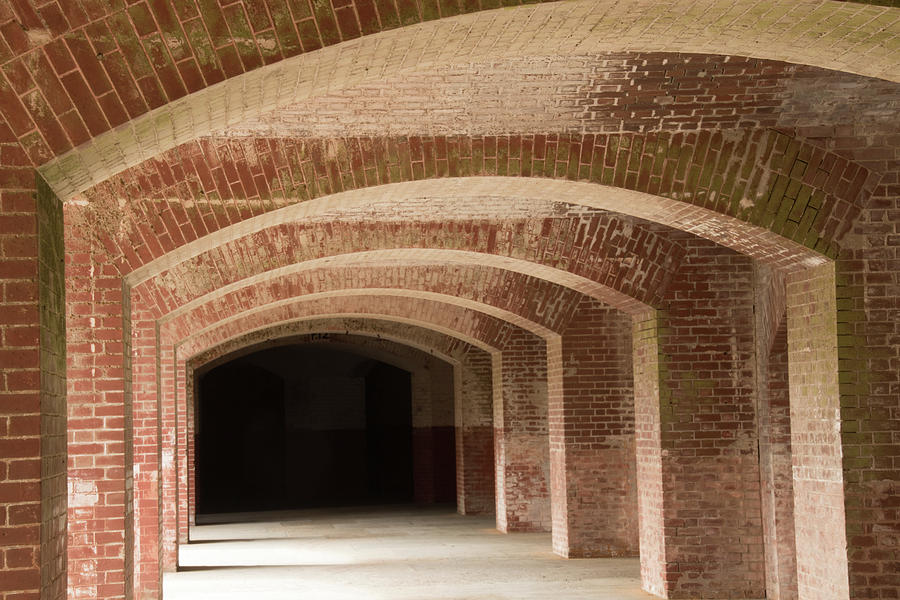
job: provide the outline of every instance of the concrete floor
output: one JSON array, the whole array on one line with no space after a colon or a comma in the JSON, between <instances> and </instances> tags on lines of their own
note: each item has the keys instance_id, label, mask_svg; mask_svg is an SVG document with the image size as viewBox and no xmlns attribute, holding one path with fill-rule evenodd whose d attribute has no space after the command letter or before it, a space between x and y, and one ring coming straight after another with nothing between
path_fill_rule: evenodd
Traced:
<instances>
[{"instance_id":1,"label":"concrete floor","mask_svg":"<svg viewBox=\"0 0 900 600\"><path fill-rule=\"evenodd\" d=\"M191 544L180 548L181 571L164 576L164 597L168 600L236 599L373 600L451 599L482 600L514 599L519 600L647 600L654 597L640 590L638 559L563 559L552 554L549 534L501 534L494 529L493 517L461 517L450 509L391 507L370 509L336 509L248 515L221 515L216 523L193 527Z\"/></svg>"}]
</instances>

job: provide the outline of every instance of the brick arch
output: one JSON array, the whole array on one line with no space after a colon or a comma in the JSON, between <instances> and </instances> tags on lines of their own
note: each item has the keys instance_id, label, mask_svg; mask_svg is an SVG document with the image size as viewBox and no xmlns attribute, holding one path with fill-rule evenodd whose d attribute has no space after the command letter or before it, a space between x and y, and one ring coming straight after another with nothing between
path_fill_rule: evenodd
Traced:
<instances>
[{"instance_id":1,"label":"brick arch","mask_svg":"<svg viewBox=\"0 0 900 600\"><path fill-rule=\"evenodd\" d=\"M61 158L44 166L43 173L64 199L138 162L194 137L336 85L349 86L398 71L456 62L472 53L484 58L535 54L552 47L557 54L611 52L627 50L708 52L765 58L854 72L896 81L900 75L887 47L881 45L882 28L871 24L881 18L896 26L891 9L826 2L798 5L786 1L762 0L738 10L727 0L710 0L688 7L649 0L623 7L609 0L554 3L470 14L413 25L378 35L366 35L338 45L342 38L329 6L304 23L312 30L312 22L320 18L318 29L333 34L313 45L327 45L319 51L283 59L281 50L267 58L273 63L263 67L259 47L279 45L278 36L270 30L264 46L238 46L247 52L226 79L221 72L211 76L225 81L211 87L198 71L202 59L187 42L177 14L165 14L164 40L182 56L196 92L185 97L185 72L176 69L168 53L156 70L140 60L133 68L145 64L148 87L155 88L158 107L151 112L132 78L126 76L114 81L135 100L128 115L101 64L84 40L76 41L76 57L95 93L108 88L113 96L102 110L89 92L84 99L85 106L47 106L46 101L27 111L17 102L12 106L26 125L14 129L24 138L35 122L50 121L32 143L32 159L36 165L61 154ZM81 118L92 126L89 134L82 125L78 140L94 139L72 151L72 136L55 117L54 110L95 113ZM47 59L37 63L49 85L61 85ZM777 22L787 11L796 25L786 37ZM350 37L358 37L363 21L372 33L372 18L354 23ZM419 22L425 16L412 10L403 24ZM830 36L818 34L825 19L832 28ZM83 77L64 84L87 89ZM274 29L263 14L258 25ZM114 43L106 49L113 56L120 50ZM171 82L165 94L160 94L161 83ZM210 42L200 32L201 46ZM344 13L352 23L353 9ZM428 10L432 19L441 13ZM860 19L870 25L859 28Z\"/></svg>"},{"instance_id":2,"label":"brick arch","mask_svg":"<svg viewBox=\"0 0 900 600\"><path fill-rule=\"evenodd\" d=\"M294 339L319 334L341 334L387 340L433 355L448 363L455 364L460 363L460 355L475 347L425 328L386 321L381 323L374 319L335 319L314 318L297 320L258 329L219 343L206 349L200 350L191 356L184 356L179 351L177 360L184 361L191 369L210 368L230 356L238 356L247 349L262 347L271 342L289 344Z\"/></svg>"},{"instance_id":3,"label":"brick arch","mask_svg":"<svg viewBox=\"0 0 900 600\"><path fill-rule=\"evenodd\" d=\"M287 322L304 318L326 316L330 318L340 317L377 318L427 328L456 338L489 353L495 352L500 348L511 325L493 316L468 310L428 299L404 297L375 296L359 294L341 296L292 299L285 303L263 306L260 310L223 320L212 327L193 333L178 343L178 351L183 356L191 356L203 348L215 345L222 337L233 337L273 322Z\"/></svg>"},{"instance_id":4,"label":"brick arch","mask_svg":"<svg viewBox=\"0 0 900 600\"><path fill-rule=\"evenodd\" d=\"M520 328L544 340L555 340L560 335L541 323L490 303L462 298L451 294L412 289L377 287L347 287L314 292L297 297L290 297L265 303L258 307L235 313L203 328L192 332L190 336L200 336L218 327L220 323L227 323L237 320L252 319L259 313L263 313L270 308L288 307L300 301L329 303L333 301L338 302L350 298L380 298L379 304L393 300L404 306L410 306L409 301L421 301L430 305L439 306L446 310L454 309L452 315L436 317L436 322L449 329L455 327L454 322L471 322L467 315L471 313L477 313L476 321L486 316L494 320ZM422 311L419 307L413 307L413 315Z\"/></svg>"},{"instance_id":5,"label":"brick arch","mask_svg":"<svg viewBox=\"0 0 900 600\"><path fill-rule=\"evenodd\" d=\"M188 357L181 351L176 353L179 369L185 372L187 396L186 414L191 415L191 373L200 366L208 367L223 356L232 356L243 349L257 347L271 340L307 339L311 334L330 333L338 336L365 337L375 343L389 342L412 350L424 356L433 356L455 366L455 398L454 419L457 430L457 481L458 509L464 514L477 514L494 511L493 477L484 474L493 471L493 410L494 394L492 372L496 352L488 353L457 338L407 323L356 316L331 318L314 317L269 324L235 337L216 340L212 346ZM190 455L192 435L189 418L179 426L185 431L178 434L178 439L186 440ZM183 514L193 514L193 500L190 491L189 497L179 496ZM182 483L187 483L189 490L194 490L193 473L190 469L182 477ZM175 555L174 541L163 551Z\"/></svg>"},{"instance_id":6,"label":"brick arch","mask_svg":"<svg viewBox=\"0 0 900 600\"><path fill-rule=\"evenodd\" d=\"M445 260L449 265L481 265L527 276L597 297L629 313L653 302L670 281L684 251L679 242L670 241L658 227L600 213L576 218L535 219L531 221L467 222L331 222L323 223L283 222L207 249L203 253L180 262L150 278L136 277L125 280L129 285L141 281L133 289L140 292L159 317L189 308L206 297L228 293L261 278L276 276L293 271L404 262L414 265L436 264Z\"/></svg>"},{"instance_id":7,"label":"brick arch","mask_svg":"<svg viewBox=\"0 0 900 600\"><path fill-rule=\"evenodd\" d=\"M183 336L211 326L220 320L230 318L295 298L316 296L323 294L362 293L366 292L413 297L431 297L455 306L486 313L526 328L543 337L564 329L583 294L525 275L470 263L462 266L433 265L413 266L392 264L356 266L306 270L291 269L242 282L240 286L221 294L212 294L158 320L161 329Z\"/></svg>"},{"instance_id":8,"label":"brick arch","mask_svg":"<svg viewBox=\"0 0 900 600\"><path fill-rule=\"evenodd\" d=\"M456 294L472 294L468 287L478 281L483 285L487 275L482 275L476 279L475 275L484 272L494 273L490 278L498 281L492 286L510 285L512 289L522 292L527 288L531 292L537 291L539 303L549 296L548 288L553 289L556 297L576 292L593 297L628 314L636 314L646 310L645 304L580 276L532 262L469 251L457 250L399 248L384 250L372 250L335 255L287 265L262 272L220 287L206 294L199 295L160 317L163 322L175 319L209 302L219 300L227 295L234 296L241 291L264 282L280 280L287 286L301 285L300 280L314 272L322 273L321 277L334 277L333 272L352 270L362 271L357 277L368 281L367 285L377 284L380 275L388 275L400 285L399 279L405 279L407 270L423 272L431 269L432 286L451 289ZM522 303L526 298L516 298L507 293L510 300Z\"/></svg>"},{"instance_id":9,"label":"brick arch","mask_svg":"<svg viewBox=\"0 0 900 600\"><path fill-rule=\"evenodd\" d=\"M557 203L562 198L571 203L625 213L696 233L777 266L797 268L836 254L838 243L864 203L877 176L859 165L783 134L769 130L743 131L592 135L460 136L423 136L381 140L347 138L335 140L233 140L177 153L93 189L86 197L83 219L73 219L72 236L110 236L102 241L121 271L140 279L215 242L291 214L308 218L320 211L336 217L342 208L360 211L365 203L411 202L416 198L516 197Z\"/></svg>"},{"instance_id":10,"label":"brick arch","mask_svg":"<svg viewBox=\"0 0 900 600\"><path fill-rule=\"evenodd\" d=\"M185 432L177 437L187 440L187 447L178 452L186 464L188 489L179 494L180 510L192 517L195 513L195 472L189 458L194 455L194 430L192 426L196 400L194 382L200 373L250 353L281 346L298 344L342 350L405 370L411 374L413 443L415 455L413 466L417 502L434 502L437 477L429 458L433 455L434 444L439 438L451 443L446 431L454 425L454 414L461 414L463 398L460 386L464 377L471 380L473 375L467 371L464 376L461 369L472 369L470 364L463 364L466 349L456 359L432 349L424 349L402 341L403 335L383 336L377 333L349 333L350 323L345 320L340 328L335 324L323 331L324 323L292 323L253 332L224 342L183 362L186 375L186 412L188 416L179 425ZM175 552L176 548L165 548L164 552ZM462 461L457 457L457 466L463 466ZM490 392L490 385L483 391Z\"/></svg>"},{"instance_id":11,"label":"brick arch","mask_svg":"<svg viewBox=\"0 0 900 600\"><path fill-rule=\"evenodd\" d=\"M397 321L384 321L363 316L341 318L305 317L252 331L237 339L236 345L243 345L243 339L266 339L277 337L315 333L348 333L390 340L433 354L448 362L463 363L473 360L490 365L492 354L454 337L424 327L411 325ZM205 352L188 357L184 356L182 352L177 353L178 362L201 363L208 362L207 353L218 353L220 348L228 349L230 342L222 342ZM479 421L479 414L463 414L463 421L468 424L485 425L484 421ZM166 339L165 343L170 344L171 340Z\"/></svg>"}]
</instances>

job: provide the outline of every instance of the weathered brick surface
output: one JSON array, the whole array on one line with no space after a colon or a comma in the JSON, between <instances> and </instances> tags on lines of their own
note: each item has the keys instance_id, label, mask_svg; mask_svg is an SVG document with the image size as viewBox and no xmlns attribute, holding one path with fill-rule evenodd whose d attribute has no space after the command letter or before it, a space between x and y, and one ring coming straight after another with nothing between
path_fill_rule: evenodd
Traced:
<instances>
[{"instance_id":1,"label":"weathered brick surface","mask_svg":"<svg viewBox=\"0 0 900 600\"><path fill-rule=\"evenodd\" d=\"M634 556L638 554L638 522L635 458L634 400L632 362L632 324L629 316L589 299L584 299L562 333L562 394L549 397L549 424L553 511L553 544L555 552L566 557Z\"/></svg>"},{"instance_id":2,"label":"weathered brick surface","mask_svg":"<svg viewBox=\"0 0 900 600\"><path fill-rule=\"evenodd\" d=\"M224 84L210 89L198 80L188 89L175 80L173 69L157 60L134 63L149 68L146 81L159 93L155 104L162 110L135 118L129 127L121 127L70 154L47 172L51 180L62 182L56 190L65 198L129 166L187 140L289 102L340 86L350 86L410 69L468 61L474 44L479 58L536 55L553 47L558 54L639 51L690 52L752 56L850 71L897 81L898 73L883 32L897 26L890 9L835 3L796 4L774 0L759 0L737 10L724 0L711 0L698 4L683 0L674 3L646 2L626 8L612 2L584 2L570 8L555 3L429 22L422 26L403 27L387 36L392 43L380 47L369 35L334 47L341 37L320 40L327 48L256 69L258 62L227 72ZM60 82L83 101L76 104L89 115L74 115L81 142L128 119L116 101L114 110L95 99L100 94L109 101L114 99L100 62L83 41L76 49L62 48L55 65L39 59L33 67L40 80L48 79L51 86L60 87L55 69L74 70ZM9 77L3 107L12 127L10 134L26 143L35 165L67 150L73 143L53 111L69 111L71 102L62 91L49 95L61 97L59 105L49 109L30 78ZM243 101L230 105L222 100L234 93L259 89ZM784 19L790 14L791 35L785 35ZM484 36L483 31L495 28L507 34ZM115 53L122 41L100 50ZM30 46L19 44L16 52L29 53ZM546 20L554 22L554 27L533 26ZM155 35L151 20L143 34ZM132 31L126 19L121 31ZM95 81L84 82L89 70ZM183 98L187 89L199 92ZM826 21L829 35L821 33ZM146 107L132 111L145 114ZM115 118L104 113L115 110Z\"/></svg>"},{"instance_id":3,"label":"weathered brick surface","mask_svg":"<svg viewBox=\"0 0 900 600\"><path fill-rule=\"evenodd\" d=\"M71 598L124 598L131 585L132 538L131 533L131 415L130 380L125 342L130 342L127 325L130 315L124 305L121 279L117 271L90 242L71 242L66 258L67 333L68 463L69 498L68 515L68 550L69 594ZM77 230L79 221L75 210L69 206L65 214L67 233Z\"/></svg>"},{"instance_id":4,"label":"weathered brick surface","mask_svg":"<svg viewBox=\"0 0 900 600\"><path fill-rule=\"evenodd\" d=\"M40 447L40 562L41 599L46 600L60 600L65 598L67 577L66 564L67 455L66 380L66 322L62 204L43 181L39 180L36 193L37 211L39 304L41 334L40 339ZM33 457L31 462L17 461L7 464L7 474L10 479L34 479L37 457ZM36 423L34 418L11 417L7 422L7 434L18 437L25 433L24 425ZM25 566L30 552L26 547L6 559L5 569L12 570ZM7 348L11 332L22 333L9 328L2 347ZM11 285L7 285L7 290L16 289Z\"/></svg>"},{"instance_id":5,"label":"weathered brick surface","mask_svg":"<svg viewBox=\"0 0 900 600\"><path fill-rule=\"evenodd\" d=\"M52 333L53 313L42 309L47 292L53 295L51 266L40 259L50 257L51 245L39 242L39 212L45 219L43 225L50 225L46 195L40 207L34 196L34 178L29 182L26 177L18 184L0 186L0 340L2 344L0 364L0 455L0 486L3 496L0 506L0 557L3 575L0 579L0 598L36 598L40 596L43 582L39 566L42 562L60 558L50 556L50 547L42 548L42 521L44 505L41 484L42 471L41 406L45 395L41 376L42 359L53 358L50 352L42 353L41 330Z\"/></svg>"},{"instance_id":6,"label":"weathered brick surface","mask_svg":"<svg viewBox=\"0 0 900 600\"><path fill-rule=\"evenodd\" d=\"M867 168L808 142L774 130L735 129L723 131L703 131L595 134L409 136L278 139L206 139L178 147L89 190L85 196L97 212L97 224L111 234L110 249L126 273L195 238L285 205L322 196L384 184L462 176L498 176L564 179L609 185L678 201L678 210L660 208L647 217L677 228L699 227L705 220L721 215L763 228L750 239L719 233L716 241L773 262L786 262L783 236L815 251L835 255L836 245L878 179ZM608 208L629 214L634 199L623 198ZM575 203L592 203L581 190L571 199ZM649 211L661 199L641 198ZM698 208L697 213L685 212L684 201ZM142 198L139 202L119 203L121 197ZM772 231L783 237L767 239L763 231ZM503 193L494 182L490 194ZM707 228L706 235L717 235L716 228Z\"/></svg>"},{"instance_id":7,"label":"weathered brick surface","mask_svg":"<svg viewBox=\"0 0 900 600\"><path fill-rule=\"evenodd\" d=\"M309 270L320 267L349 272L351 267L377 269L381 275L356 275L364 286L406 284L411 277L384 267L403 260L440 269L441 275L430 288L455 288L463 295L470 286L486 287L497 285L530 289L539 296L570 296L574 294L560 285L597 296L626 309L635 303L634 298L650 302L668 282L683 251L679 244L670 242L657 226L626 218L611 218L598 210L580 216L506 221L474 225L470 222L442 223L420 214L409 221L379 221L368 216L365 221L333 219L323 223L283 222L238 238L182 261L141 282L160 316L194 307L199 302L234 292L246 280L281 277L287 286L308 287ZM514 293L502 298L516 312L534 313L527 299ZM567 262L565 254L570 252L586 258ZM549 313L545 319L566 318L564 310L558 317ZM549 300L539 299L531 304L546 304Z\"/></svg>"},{"instance_id":8,"label":"weathered brick surface","mask_svg":"<svg viewBox=\"0 0 900 600\"><path fill-rule=\"evenodd\" d=\"M638 482L641 497L641 539L650 545L645 562L645 589L671 598L700 597L757 598L765 593L763 543L760 513L760 480L757 444L756 393L753 328L753 269L747 258L700 240L689 240L687 257L656 316L639 324L635 338L636 368L636 398Z\"/></svg>"},{"instance_id":9,"label":"weathered brick surface","mask_svg":"<svg viewBox=\"0 0 900 600\"><path fill-rule=\"evenodd\" d=\"M457 384L462 401L456 403L455 419L457 456L457 509L460 514L471 515L493 513L495 509L495 499L492 411L493 391L491 355L472 346L468 346L461 357L463 367Z\"/></svg>"},{"instance_id":10,"label":"weathered brick surface","mask_svg":"<svg viewBox=\"0 0 900 600\"><path fill-rule=\"evenodd\" d=\"M864 599L889 598L900 590L899 567L895 551L900 520L896 501L900 493L900 427L900 347L897 343L900 324L900 188L897 170L885 176L869 208L855 227L853 245L836 263L837 339L838 348L841 429L840 433L848 555L850 597Z\"/></svg>"},{"instance_id":11,"label":"weathered brick surface","mask_svg":"<svg viewBox=\"0 0 900 600\"><path fill-rule=\"evenodd\" d=\"M779 273L757 266L755 310L756 324L756 354L761 492L762 520L765 548L767 597L787 600L797 598L796 571L796 547L794 535L794 511L788 366L785 280Z\"/></svg>"},{"instance_id":12,"label":"weathered brick surface","mask_svg":"<svg viewBox=\"0 0 900 600\"><path fill-rule=\"evenodd\" d=\"M509 328L500 347L502 351L499 368L495 365L493 414L497 528L503 532L549 531L552 525L550 494L550 462L548 436L548 359L550 343L524 330Z\"/></svg>"},{"instance_id":13,"label":"weathered brick surface","mask_svg":"<svg viewBox=\"0 0 900 600\"><path fill-rule=\"evenodd\" d=\"M139 309L143 304L137 295L132 303L132 337L131 341L132 391L134 522L134 583L138 598L158 598L161 590L160 553L159 539L162 534L160 516L160 418L158 402L157 344L156 323L149 311Z\"/></svg>"},{"instance_id":14,"label":"weathered brick surface","mask_svg":"<svg viewBox=\"0 0 900 600\"><path fill-rule=\"evenodd\" d=\"M797 584L800 598L820 596L842 598L849 597L843 475L841 461L840 397L838 383L838 351L834 265L827 265L792 275L787 282L787 329L791 406L791 446L794 476L795 533L797 556Z\"/></svg>"},{"instance_id":15,"label":"weathered brick surface","mask_svg":"<svg viewBox=\"0 0 900 600\"><path fill-rule=\"evenodd\" d=\"M0 500L0 597L59 597L68 575L71 597L129 597L156 597L160 569L174 566L176 541L186 539L191 490L191 372L174 356L176 338L191 352L273 322L357 313L419 323L479 346L479 411L456 415L463 468L466 511L485 509L491 420L485 414L488 349L496 372L525 372L531 353L512 366L495 351L508 342L508 322L558 331L583 293L636 315L634 353L637 468L641 519L659 526L640 530L645 586L662 594L701 590L722 560L735 562L734 593L762 591L757 548L765 544L767 595L792 597L791 499L794 503L799 597L883 598L897 596L897 519L898 207L898 10L843 2L695 0L620 2L586 0L486 11L493 3L325 2L45 2L0 5L0 294L2 482L10 500ZM294 292L310 273L329 273L320 288L336 289L339 273L369 271L352 281L374 294L389 261L408 263L428 247L440 251L391 281L392 294L329 296L241 316L243 282L296 262L376 249L390 253L292 272ZM633 216L695 233L790 273L790 297L781 300L777 273L751 320L731 259L709 263L708 289L684 290L696 265L659 225L644 225ZM518 439L500 423L501 443L522 450L502 473L503 518L514 523L549 523L548 468L535 437ZM497 393L510 423L540 421L540 395L562 399L567 365L561 346L547 343L542 372L522 374L517 398ZM732 512L702 531L707 546L694 545L694 478L749 510L754 489L762 493L762 528ZM35 166L67 204L67 332L63 332L59 258L63 247L53 203L33 204ZM689 318L735 321L725 360L675 342L707 333L684 332ZM755 390L760 431L759 482L736 489L712 465L750 477L758 467L740 462L752 419L730 421L721 415L750 416L746 390ZM441 279L456 299L450 309L422 298L439 287L427 277ZM731 411L707 412L707 389L738 399ZM62 495L63 430L68 429L70 506ZM213 330L178 333L190 316L204 315ZM690 471L678 462L697 450L716 452ZM67 575L60 527L66 510L71 518ZM837 260L834 280L818 278L824 255ZM569 496L556 513L569 524L578 515ZM697 376L700 361L736 378ZM170 320L167 343L154 339L157 318ZM723 428L690 429L714 413ZM134 306L120 293L123 277L134 288ZM489 315L472 313L476 299L489 300ZM790 420L786 411L785 365L790 372ZM747 555L739 561L732 536L740 536ZM529 515L517 498L538 497ZM561 472L569 490L579 470ZM588 532L573 527L565 545ZM782 305L793 317L781 330Z\"/></svg>"},{"instance_id":16,"label":"weathered brick surface","mask_svg":"<svg viewBox=\"0 0 900 600\"><path fill-rule=\"evenodd\" d=\"M642 589L658 596L667 597L667 565L664 506L662 428L661 415L660 318L656 309L634 317L632 342L634 359L633 364L634 377L636 474L638 492L639 540Z\"/></svg>"},{"instance_id":17,"label":"weathered brick surface","mask_svg":"<svg viewBox=\"0 0 900 600\"><path fill-rule=\"evenodd\" d=\"M62 206L45 182L24 176L18 183L7 177L0 186L0 408L0 591L0 598L65 598L66 577L66 528L65 291L63 281Z\"/></svg>"},{"instance_id":18,"label":"weathered brick surface","mask_svg":"<svg viewBox=\"0 0 900 600\"><path fill-rule=\"evenodd\" d=\"M294 298L311 298L348 294L389 294L393 296L430 298L460 308L468 309L501 318L536 332L546 332L561 328L582 295L539 280L489 268L410 267L392 267L340 268L302 272L296 276L267 279L253 278L248 285L202 304L194 304L191 308L161 321L166 330L185 337L233 316L237 312L253 311Z\"/></svg>"}]
</instances>

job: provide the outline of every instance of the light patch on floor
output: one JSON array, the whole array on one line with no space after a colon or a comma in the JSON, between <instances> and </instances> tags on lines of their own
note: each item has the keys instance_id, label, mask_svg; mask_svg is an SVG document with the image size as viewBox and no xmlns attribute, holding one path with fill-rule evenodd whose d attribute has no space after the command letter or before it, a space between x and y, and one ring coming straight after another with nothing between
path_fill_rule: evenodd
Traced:
<instances>
[{"instance_id":1,"label":"light patch on floor","mask_svg":"<svg viewBox=\"0 0 900 600\"><path fill-rule=\"evenodd\" d=\"M468 600L646 600L654 597L640 591L638 559L564 559L552 554L550 534L501 534L495 530L493 517L462 517L446 508L410 509L405 508L343 509L217 516L216 523L192 527L191 543L179 549L180 572L164 575L164 597L168 600L236 599L385 600L463 599Z\"/></svg>"}]
</instances>

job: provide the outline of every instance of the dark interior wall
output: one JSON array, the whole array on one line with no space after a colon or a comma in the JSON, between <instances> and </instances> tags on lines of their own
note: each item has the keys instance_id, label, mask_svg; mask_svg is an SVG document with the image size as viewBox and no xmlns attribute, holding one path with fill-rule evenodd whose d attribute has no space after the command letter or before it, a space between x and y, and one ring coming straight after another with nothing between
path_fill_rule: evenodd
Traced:
<instances>
[{"instance_id":1,"label":"dark interior wall","mask_svg":"<svg viewBox=\"0 0 900 600\"><path fill-rule=\"evenodd\" d=\"M366 382L367 455L368 489L372 494L396 501L409 501L413 496L413 478L411 390L410 373L383 363L378 363L370 369Z\"/></svg>"},{"instance_id":2,"label":"dark interior wall","mask_svg":"<svg viewBox=\"0 0 900 600\"><path fill-rule=\"evenodd\" d=\"M284 380L276 375L252 364L232 363L211 372L200 380L200 400L198 408L197 449L197 510L201 513L275 509L283 505L285 490L283 473L285 467Z\"/></svg>"},{"instance_id":3,"label":"dark interior wall","mask_svg":"<svg viewBox=\"0 0 900 600\"><path fill-rule=\"evenodd\" d=\"M412 406L410 373L362 356L317 345L278 347L243 356L200 375L197 438L197 511L204 513L412 501Z\"/></svg>"}]
</instances>

